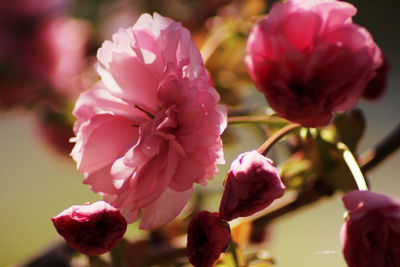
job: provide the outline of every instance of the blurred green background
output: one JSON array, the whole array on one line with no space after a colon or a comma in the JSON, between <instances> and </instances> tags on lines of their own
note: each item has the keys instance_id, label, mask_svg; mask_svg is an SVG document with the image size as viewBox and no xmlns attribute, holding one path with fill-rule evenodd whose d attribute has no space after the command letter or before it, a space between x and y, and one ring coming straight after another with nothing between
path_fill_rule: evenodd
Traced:
<instances>
[{"instance_id":1,"label":"blurred green background","mask_svg":"<svg viewBox=\"0 0 400 267\"><path fill-rule=\"evenodd\" d=\"M6 266L26 260L58 238L50 219L69 206L99 199L91 192L88 186L81 185L82 175L76 172L74 163L52 151L37 135L35 118L23 111L0 114L0 250L0 266ZM277 220L271 228L269 246L264 248L271 251L279 267L310 266L341 267L345 266L340 249L338 234L342 221L343 208L339 194L336 196ZM400 7L398 2L388 0L378 1L361 1L352 1L359 9L355 21L368 29L372 34L391 64L389 87L383 98L376 102L361 102L359 106L365 112L368 122L368 127L361 145L361 153L377 142L399 123L400 107L400 52L400 24L397 13ZM369 173L373 190L400 197L400 179L397 168L400 163L400 154L397 153ZM263 141L255 137L249 142L235 146L226 151L226 166L222 167L216 183L220 183L233 158L240 152L257 147Z\"/></svg>"}]
</instances>

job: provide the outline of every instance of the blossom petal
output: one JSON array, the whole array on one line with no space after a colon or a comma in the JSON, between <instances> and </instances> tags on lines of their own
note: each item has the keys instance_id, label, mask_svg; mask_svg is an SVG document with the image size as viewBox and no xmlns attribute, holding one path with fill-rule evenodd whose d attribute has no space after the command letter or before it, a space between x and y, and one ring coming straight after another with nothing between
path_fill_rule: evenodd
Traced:
<instances>
[{"instance_id":1,"label":"blossom petal","mask_svg":"<svg viewBox=\"0 0 400 267\"><path fill-rule=\"evenodd\" d=\"M78 170L81 172L90 172L101 168L110 164L115 160L137 140L138 133L138 129L130 126L131 122L126 118L109 114L101 114L95 116L81 126L77 136L77 142L71 153L74 160L78 162Z\"/></svg>"},{"instance_id":2,"label":"blossom petal","mask_svg":"<svg viewBox=\"0 0 400 267\"><path fill-rule=\"evenodd\" d=\"M193 190L192 188L186 191L182 192L178 192L167 188L163 194L154 202L149 206L143 209L143 215L142 220L140 225L140 229L145 229L156 228L167 223L176 217L182 210L191 196Z\"/></svg>"}]
</instances>

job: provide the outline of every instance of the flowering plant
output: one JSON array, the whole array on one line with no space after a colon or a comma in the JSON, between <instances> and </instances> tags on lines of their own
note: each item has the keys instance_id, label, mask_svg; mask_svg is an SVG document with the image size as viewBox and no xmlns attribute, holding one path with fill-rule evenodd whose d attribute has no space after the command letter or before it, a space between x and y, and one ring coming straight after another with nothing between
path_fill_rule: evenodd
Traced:
<instances>
[{"instance_id":1,"label":"flowering plant","mask_svg":"<svg viewBox=\"0 0 400 267\"><path fill-rule=\"evenodd\" d=\"M260 0L182 1L168 0L156 5L151 1L84 1L55 1L51 4L44 1L29 0L25 4L18 0L13 6L1 4L0 33L0 68L7 70L7 75L0 74L0 110L21 109L31 111L38 119L38 135L73 160L86 186L103 199L92 204L74 205L52 218L55 229L65 240L22 266L185 266L191 264L198 267L225 266L273 266L285 258L274 251L275 242L282 239L270 235L285 219L284 215L292 214L316 203L342 196L346 214L342 230L329 228L338 238L337 249L329 250L322 244L309 258L332 251L343 266L399 266L398 224L400 208L398 198L370 191L374 176L368 172L400 147L400 130L399 125L377 145L363 153L360 142L373 115L363 112L363 100L376 101L385 95L388 76L393 63L373 31L356 20L357 7L347 2L335 0L295 0L277 1L273 4ZM318 215L305 217L310 220L326 215L321 207ZM290 251L290 242L283 240L278 245ZM314 223L312 230L329 229Z\"/></svg>"}]
</instances>

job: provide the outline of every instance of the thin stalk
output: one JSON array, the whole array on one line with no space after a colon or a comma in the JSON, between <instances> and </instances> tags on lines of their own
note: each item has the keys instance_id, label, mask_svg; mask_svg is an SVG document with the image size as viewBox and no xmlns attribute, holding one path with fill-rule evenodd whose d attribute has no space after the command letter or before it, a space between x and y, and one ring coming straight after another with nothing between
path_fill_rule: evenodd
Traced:
<instances>
[{"instance_id":1,"label":"thin stalk","mask_svg":"<svg viewBox=\"0 0 400 267\"><path fill-rule=\"evenodd\" d=\"M229 239L229 246L228 250L231 254L232 253L233 258L235 265L235 267L239 267L240 265L239 266L239 261L238 256L236 250L236 245L233 240L231 236Z\"/></svg>"},{"instance_id":2,"label":"thin stalk","mask_svg":"<svg viewBox=\"0 0 400 267\"><path fill-rule=\"evenodd\" d=\"M274 144L280 140L283 137L294 130L299 128L302 126L298 124L289 124L279 130L279 131L275 133L270 137L269 137L267 141L259 147L257 151L261 154L264 155L266 155Z\"/></svg>"},{"instance_id":3,"label":"thin stalk","mask_svg":"<svg viewBox=\"0 0 400 267\"><path fill-rule=\"evenodd\" d=\"M400 146L400 124L398 124L391 132L376 145L372 148L368 150L360 157L360 164L362 172L366 172L378 165L389 156L395 152Z\"/></svg>"},{"instance_id":4,"label":"thin stalk","mask_svg":"<svg viewBox=\"0 0 400 267\"><path fill-rule=\"evenodd\" d=\"M255 123L260 124L267 124L271 126L283 127L284 126L288 124L289 122L283 119L277 117L273 117L268 115L255 115L251 116L237 116L229 117L228 119L228 123L231 124Z\"/></svg>"},{"instance_id":5,"label":"thin stalk","mask_svg":"<svg viewBox=\"0 0 400 267\"><path fill-rule=\"evenodd\" d=\"M355 181L359 190L368 190L368 188L366 180L363 174L357 161L350 150L344 143L340 142L337 144L337 148L343 152L343 158L352 174Z\"/></svg>"}]
</instances>

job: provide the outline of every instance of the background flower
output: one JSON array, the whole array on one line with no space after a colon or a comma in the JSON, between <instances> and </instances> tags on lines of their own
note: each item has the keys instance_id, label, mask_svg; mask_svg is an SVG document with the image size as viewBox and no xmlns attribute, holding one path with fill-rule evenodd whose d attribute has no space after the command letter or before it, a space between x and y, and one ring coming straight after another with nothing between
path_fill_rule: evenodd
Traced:
<instances>
[{"instance_id":1,"label":"background flower","mask_svg":"<svg viewBox=\"0 0 400 267\"><path fill-rule=\"evenodd\" d=\"M120 210L130 223L135 221L142 210L141 228L153 228L165 224L177 216L191 196L193 183L205 185L208 179L212 179L217 169L215 165L224 162L220 135L226 126L226 109L218 104L219 95L211 85L200 54L191 39L189 31L177 23L154 12L154 18L147 14L142 15L132 28L120 29L113 37L113 41L106 41L98 51L98 72L102 79L95 87L81 95L76 104L74 115L78 118L75 126L76 144L71 154L78 165L78 170L86 176L84 183L89 184L94 191L103 194L105 199Z\"/></svg>"},{"instance_id":2,"label":"background flower","mask_svg":"<svg viewBox=\"0 0 400 267\"><path fill-rule=\"evenodd\" d=\"M341 241L344 257L349 267L371 267L380 266L391 267L400 266L400 203L399 199L391 198L387 196L367 191L352 191L343 197L344 204L349 213L345 223L342 227L341 234Z\"/></svg>"},{"instance_id":3,"label":"background flower","mask_svg":"<svg viewBox=\"0 0 400 267\"><path fill-rule=\"evenodd\" d=\"M259 90L264 93L271 107L276 111L278 115L297 123L312 127L324 126L331 120L333 111L345 111L354 107L357 103L367 84L375 76L375 71L382 63L382 56L380 50L374 42L368 31L352 22L352 17L356 12L356 8L349 3L333 0L314 1L310 0L289 0L284 3L279 2L274 5L268 15L255 25L248 39L247 48L247 54L245 61L250 75Z\"/></svg>"}]
</instances>

